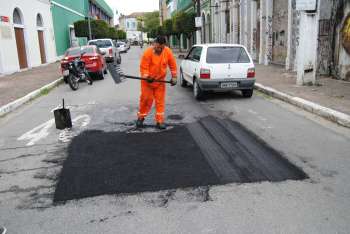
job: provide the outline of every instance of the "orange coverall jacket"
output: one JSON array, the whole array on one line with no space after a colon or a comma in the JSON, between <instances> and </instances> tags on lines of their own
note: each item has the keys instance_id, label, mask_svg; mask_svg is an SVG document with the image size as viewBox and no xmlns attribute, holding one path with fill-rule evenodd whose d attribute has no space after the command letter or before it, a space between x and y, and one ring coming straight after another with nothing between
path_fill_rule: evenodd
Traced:
<instances>
[{"instance_id":1,"label":"orange coverall jacket","mask_svg":"<svg viewBox=\"0 0 350 234\"><path fill-rule=\"evenodd\" d=\"M165 80L167 72L167 68L169 67L171 72L172 77L177 77L177 68L176 61L170 48L165 47L160 55L154 53L153 47L148 47L145 51L142 57L140 65L140 69L141 77L148 77L152 78L156 80ZM151 109L152 107L153 101L155 101L156 112L155 119L157 123L164 123L165 102L166 88L165 83L159 83L157 82L149 83L146 81L141 81L141 90L140 103L138 115L138 118L145 118Z\"/></svg>"}]
</instances>

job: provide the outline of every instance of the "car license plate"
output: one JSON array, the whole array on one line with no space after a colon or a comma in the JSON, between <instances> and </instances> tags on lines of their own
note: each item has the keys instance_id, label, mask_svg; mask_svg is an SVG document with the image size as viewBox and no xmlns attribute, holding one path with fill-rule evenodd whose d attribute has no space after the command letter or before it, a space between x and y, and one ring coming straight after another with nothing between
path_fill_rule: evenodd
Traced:
<instances>
[{"instance_id":1,"label":"car license plate","mask_svg":"<svg viewBox=\"0 0 350 234\"><path fill-rule=\"evenodd\" d=\"M69 70L64 70L63 72L63 76L68 76L69 74Z\"/></svg>"},{"instance_id":2,"label":"car license plate","mask_svg":"<svg viewBox=\"0 0 350 234\"><path fill-rule=\"evenodd\" d=\"M224 88L233 88L238 87L238 83L236 82L224 82L226 83L221 83L221 86L219 87Z\"/></svg>"}]
</instances>

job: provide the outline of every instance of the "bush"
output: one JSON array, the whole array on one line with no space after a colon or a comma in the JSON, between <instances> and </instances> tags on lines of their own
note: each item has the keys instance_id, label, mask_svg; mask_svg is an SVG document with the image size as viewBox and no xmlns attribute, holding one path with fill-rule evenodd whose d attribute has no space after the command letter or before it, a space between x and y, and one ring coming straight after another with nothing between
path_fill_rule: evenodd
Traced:
<instances>
[{"instance_id":1,"label":"bush","mask_svg":"<svg viewBox=\"0 0 350 234\"><path fill-rule=\"evenodd\" d=\"M90 20L91 30L92 39L106 38L119 39L121 39L117 37L120 35L115 28L109 26L109 24L103 20ZM74 23L74 27L76 36L79 37L89 37L89 35L88 20L82 20Z\"/></svg>"}]
</instances>

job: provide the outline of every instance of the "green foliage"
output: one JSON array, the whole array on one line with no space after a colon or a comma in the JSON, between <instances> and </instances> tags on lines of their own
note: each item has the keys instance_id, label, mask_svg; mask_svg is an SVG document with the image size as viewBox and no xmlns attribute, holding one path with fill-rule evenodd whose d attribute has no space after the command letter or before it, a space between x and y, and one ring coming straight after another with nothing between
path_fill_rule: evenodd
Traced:
<instances>
[{"instance_id":1,"label":"green foliage","mask_svg":"<svg viewBox=\"0 0 350 234\"><path fill-rule=\"evenodd\" d=\"M137 27L139 31L147 32L149 39L151 36L151 39L155 35L160 31L159 26L160 28L159 15L159 11L155 11L153 12L145 13L143 16L138 18L138 23Z\"/></svg>"},{"instance_id":2,"label":"green foliage","mask_svg":"<svg viewBox=\"0 0 350 234\"><path fill-rule=\"evenodd\" d=\"M189 38L191 37L193 32L196 30L195 25L195 14L193 13L188 13L181 11L179 11L174 15L172 20L173 22L173 31L175 35L179 38L181 34L183 34Z\"/></svg>"},{"instance_id":3,"label":"green foliage","mask_svg":"<svg viewBox=\"0 0 350 234\"><path fill-rule=\"evenodd\" d=\"M173 34L173 23L172 19L168 19L164 21L163 26L164 35L169 36Z\"/></svg>"},{"instance_id":4,"label":"green foliage","mask_svg":"<svg viewBox=\"0 0 350 234\"><path fill-rule=\"evenodd\" d=\"M120 36L124 36L123 35L119 33L119 35L117 31L114 27L110 27L108 23L103 20L90 20L92 38L95 39L103 38L120 39L119 36ZM74 23L74 27L76 36L79 37L89 37L89 35L88 20L82 20Z\"/></svg>"},{"instance_id":5,"label":"green foliage","mask_svg":"<svg viewBox=\"0 0 350 234\"><path fill-rule=\"evenodd\" d=\"M120 40L126 39L126 32L122 30L117 30L117 39L122 39Z\"/></svg>"}]
</instances>

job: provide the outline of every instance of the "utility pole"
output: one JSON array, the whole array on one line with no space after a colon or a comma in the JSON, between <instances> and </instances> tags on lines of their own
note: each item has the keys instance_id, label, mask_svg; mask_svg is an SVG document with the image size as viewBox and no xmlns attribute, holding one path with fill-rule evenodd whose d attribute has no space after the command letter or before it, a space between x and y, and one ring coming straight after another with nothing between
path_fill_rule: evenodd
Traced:
<instances>
[{"instance_id":1,"label":"utility pole","mask_svg":"<svg viewBox=\"0 0 350 234\"><path fill-rule=\"evenodd\" d=\"M90 17L90 12L88 16L88 21L89 35L89 40L92 40L91 26Z\"/></svg>"},{"instance_id":2,"label":"utility pole","mask_svg":"<svg viewBox=\"0 0 350 234\"><path fill-rule=\"evenodd\" d=\"M92 38L91 28L90 15L90 10L88 8L90 7L87 7L88 10L88 14L86 18L85 16L85 20L88 20L88 24L89 34L89 40L93 39ZM85 0L84 2L84 7L85 5Z\"/></svg>"},{"instance_id":3,"label":"utility pole","mask_svg":"<svg viewBox=\"0 0 350 234\"><path fill-rule=\"evenodd\" d=\"M196 13L197 17L201 17L201 13L200 10L201 12L200 0L193 0L194 2L195 5L196 3ZM196 34L196 44L201 44L201 27L197 27Z\"/></svg>"}]
</instances>

